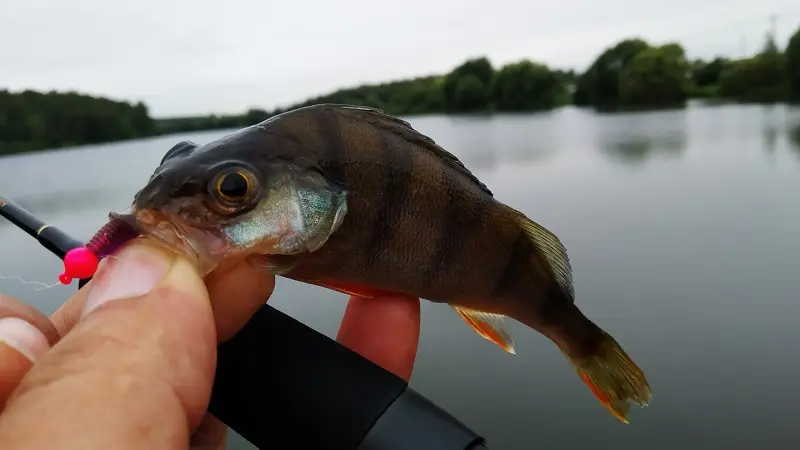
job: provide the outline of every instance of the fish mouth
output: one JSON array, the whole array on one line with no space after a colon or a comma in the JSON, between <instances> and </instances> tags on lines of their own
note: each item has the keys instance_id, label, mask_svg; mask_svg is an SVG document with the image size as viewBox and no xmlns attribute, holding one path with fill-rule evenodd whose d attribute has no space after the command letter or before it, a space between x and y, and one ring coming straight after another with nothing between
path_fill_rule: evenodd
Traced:
<instances>
[{"instance_id":1,"label":"fish mouth","mask_svg":"<svg viewBox=\"0 0 800 450\"><path fill-rule=\"evenodd\" d=\"M212 271L223 256L227 247L227 242L217 231L199 228L188 223L179 216L150 209L122 213L114 212L109 213L109 219L116 221L120 221L135 230L141 236L149 239L188 259L205 275Z\"/></svg>"}]
</instances>

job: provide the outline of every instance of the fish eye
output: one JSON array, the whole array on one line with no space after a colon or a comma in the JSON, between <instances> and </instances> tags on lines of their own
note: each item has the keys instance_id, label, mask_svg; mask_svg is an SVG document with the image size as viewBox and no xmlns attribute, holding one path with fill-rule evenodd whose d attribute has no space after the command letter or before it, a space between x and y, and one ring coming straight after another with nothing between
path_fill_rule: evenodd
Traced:
<instances>
[{"instance_id":1,"label":"fish eye","mask_svg":"<svg viewBox=\"0 0 800 450\"><path fill-rule=\"evenodd\" d=\"M250 199L253 193L255 184L252 180L252 176L248 172L241 170L222 172L216 179L214 186L214 192L217 197L227 203L241 203Z\"/></svg>"}]
</instances>

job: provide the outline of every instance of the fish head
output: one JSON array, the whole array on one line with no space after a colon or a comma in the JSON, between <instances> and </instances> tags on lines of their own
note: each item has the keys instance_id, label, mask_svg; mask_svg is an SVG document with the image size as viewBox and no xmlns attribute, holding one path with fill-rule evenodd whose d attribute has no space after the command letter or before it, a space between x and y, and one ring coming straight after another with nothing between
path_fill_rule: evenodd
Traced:
<instances>
[{"instance_id":1,"label":"fish head","mask_svg":"<svg viewBox=\"0 0 800 450\"><path fill-rule=\"evenodd\" d=\"M340 226L347 211L347 192L344 187L327 179L316 165L303 158L287 157L287 153L257 140L226 137L202 146L186 142L174 146L166 155L147 183L135 196L130 212L122 214L112 213L111 218L124 221L136 228L140 235L151 238L193 261L203 274L207 274L229 259L238 259L252 255L290 255L318 250Z\"/></svg>"}]
</instances>

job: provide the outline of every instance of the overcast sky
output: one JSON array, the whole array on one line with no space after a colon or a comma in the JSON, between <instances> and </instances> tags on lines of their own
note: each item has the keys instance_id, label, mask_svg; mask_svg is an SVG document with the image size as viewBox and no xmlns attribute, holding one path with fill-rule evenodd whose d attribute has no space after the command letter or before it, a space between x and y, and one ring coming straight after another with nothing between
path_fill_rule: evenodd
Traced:
<instances>
[{"instance_id":1,"label":"overcast sky","mask_svg":"<svg viewBox=\"0 0 800 450\"><path fill-rule=\"evenodd\" d=\"M250 106L270 108L291 103L344 86L447 71L468 57L487 55L496 65L527 57L558 67L584 69L603 48L624 37L637 35L652 41L680 40L692 57L720 54L735 56L760 48L771 14L776 14L779 45L784 45L790 33L800 25L800 0L460 0L52 0L0 0L0 89L74 90L147 103L154 117L243 111Z\"/></svg>"}]
</instances>

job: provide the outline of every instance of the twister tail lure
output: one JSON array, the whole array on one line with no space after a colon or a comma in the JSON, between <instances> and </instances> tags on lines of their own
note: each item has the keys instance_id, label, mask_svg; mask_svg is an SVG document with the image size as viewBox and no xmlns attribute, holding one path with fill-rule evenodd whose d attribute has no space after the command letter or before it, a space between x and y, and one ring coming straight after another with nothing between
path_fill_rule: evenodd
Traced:
<instances>
[{"instance_id":1,"label":"twister tail lure","mask_svg":"<svg viewBox=\"0 0 800 450\"><path fill-rule=\"evenodd\" d=\"M65 254L63 260L64 272L59 275L59 281L66 286L76 279L85 279L93 277L101 260L111 254L127 241L136 237L137 233L123 221L112 219L105 225L89 240L85 246L73 248Z\"/></svg>"}]
</instances>

